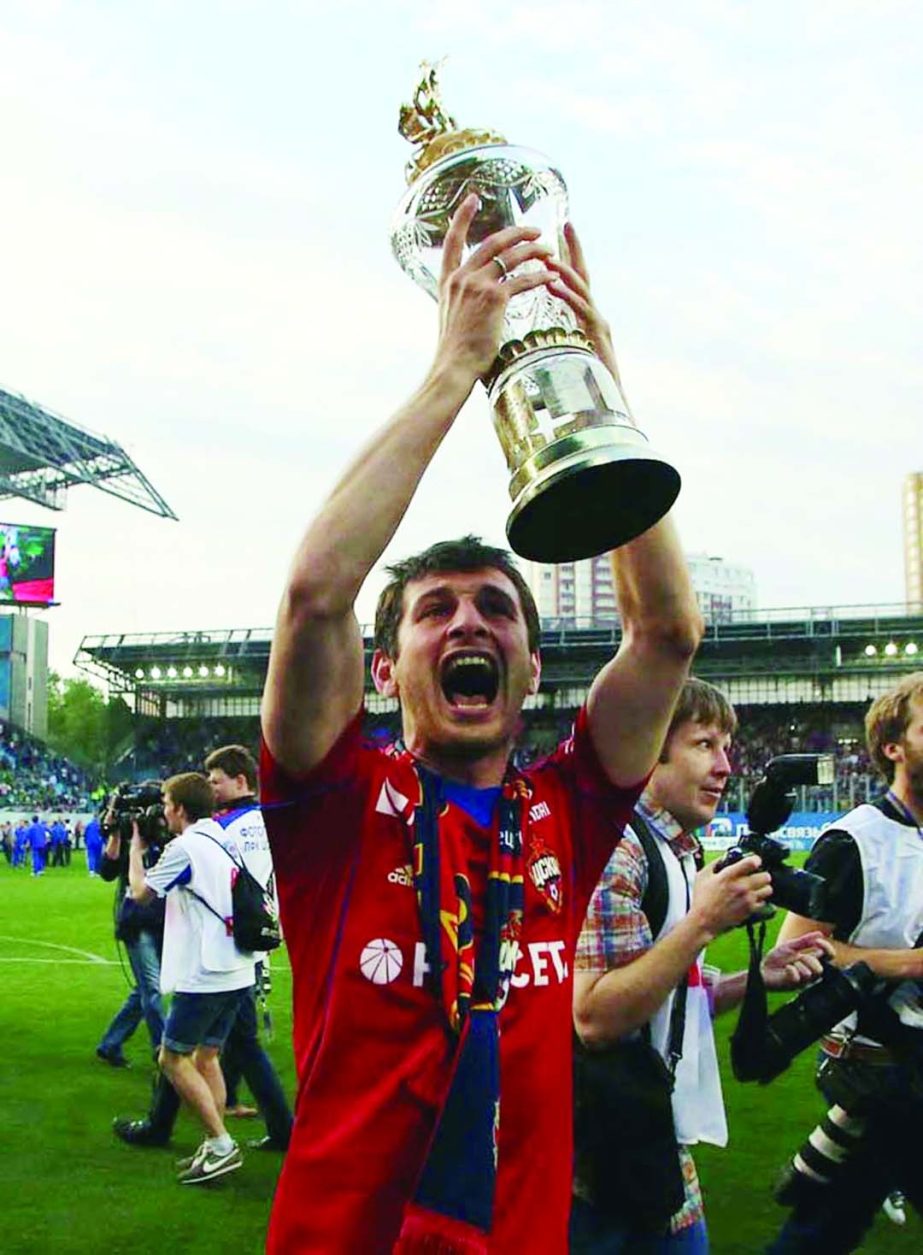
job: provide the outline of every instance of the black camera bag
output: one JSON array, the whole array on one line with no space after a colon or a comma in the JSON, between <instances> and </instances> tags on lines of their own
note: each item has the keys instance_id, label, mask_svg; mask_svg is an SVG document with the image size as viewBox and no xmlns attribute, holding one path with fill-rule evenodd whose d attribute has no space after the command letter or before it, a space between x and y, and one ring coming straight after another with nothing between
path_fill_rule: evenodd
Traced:
<instances>
[{"instance_id":1,"label":"black camera bag","mask_svg":"<svg viewBox=\"0 0 923 1255\"><path fill-rule=\"evenodd\" d=\"M665 1232L672 1216L683 1206L685 1195L672 1110L673 1078L666 1064L644 1035L615 1043L604 1050L589 1051L578 1043L575 1048L575 1153L577 1177L586 1187L597 1210L632 1227L654 1233ZM685 1002L685 986L681 992Z\"/></svg>"},{"instance_id":2,"label":"black camera bag","mask_svg":"<svg viewBox=\"0 0 923 1255\"><path fill-rule=\"evenodd\" d=\"M685 979L676 990L670 1020L669 1067L652 1045L647 1024L638 1035L620 1040L602 1049L589 1050L574 1036L574 1130L576 1175L597 1210L637 1230L665 1233L671 1217L684 1205L685 1193L672 1108L675 1068L682 1054L687 986ZM668 890L662 860L654 837L636 813L630 822L647 856L649 885L641 904L656 940L666 915Z\"/></svg>"}]
</instances>

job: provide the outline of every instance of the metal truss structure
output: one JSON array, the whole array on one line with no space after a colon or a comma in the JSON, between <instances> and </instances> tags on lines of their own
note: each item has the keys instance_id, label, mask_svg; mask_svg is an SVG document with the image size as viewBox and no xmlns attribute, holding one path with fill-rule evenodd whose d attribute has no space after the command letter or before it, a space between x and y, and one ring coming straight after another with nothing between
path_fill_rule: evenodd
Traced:
<instances>
[{"instance_id":1,"label":"metal truss structure","mask_svg":"<svg viewBox=\"0 0 923 1255\"><path fill-rule=\"evenodd\" d=\"M730 622L709 625L696 660L695 674L722 687L737 705L821 701L837 703L864 701L889 687L901 675L919 669L923 650L923 615L898 605L812 608L743 613ZM113 691L133 697L136 711L165 718L188 715L210 717L245 712L241 699L248 699L255 711L264 685L272 636L272 628L121 634L84 637L73 661L79 668L105 681ZM552 711L577 708L584 700L593 677L617 648L622 634L618 622L576 624L545 620L541 626L542 686L538 695L527 700L527 707ZM371 627L363 628L366 675L366 704L371 713L384 713L396 704L375 694L368 670L373 648Z\"/></svg>"},{"instance_id":2,"label":"metal truss structure","mask_svg":"<svg viewBox=\"0 0 923 1255\"><path fill-rule=\"evenodd\" d=\"M16 395L0 390L0 498L18 497L58 511L64 507L66 489L77 484L87 484L160 517L176 519L176 515L121 446L108 438L96 435Z\"/></svg>"}]
</instances>

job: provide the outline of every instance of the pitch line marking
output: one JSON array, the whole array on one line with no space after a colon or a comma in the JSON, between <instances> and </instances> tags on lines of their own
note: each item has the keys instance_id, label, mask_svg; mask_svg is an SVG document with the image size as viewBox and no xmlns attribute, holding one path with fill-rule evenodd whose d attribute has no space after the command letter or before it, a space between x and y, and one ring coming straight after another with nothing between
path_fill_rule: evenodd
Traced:
<instances>
[{"instance_id":1,"label":"pitch line marking","mask_svg":"<svg viewBox=\"0 0 923 1255\"><path fill-rule=\"evenodd\" d=\"M19 964L53 964L58 966L69 965L100 966L98 965L119 966L118 962L114 960L84 959L20 957L22 958L0 956L0 963Z\"/></svg>"},{"instance_id":2,"label":"pitch line marking","mask_svg":"<svg viewBox=\"0 0 923 1255\"><path fill-rule=\"evenodd\" d=\"M109 965L111 961L92 952L69 946L33 939L4 935L0 935L0 942L9 942L58 950L79 956L85 961L105 965ZM46 960L50 962L55 960Z\"/></svg>"}]
</instances>

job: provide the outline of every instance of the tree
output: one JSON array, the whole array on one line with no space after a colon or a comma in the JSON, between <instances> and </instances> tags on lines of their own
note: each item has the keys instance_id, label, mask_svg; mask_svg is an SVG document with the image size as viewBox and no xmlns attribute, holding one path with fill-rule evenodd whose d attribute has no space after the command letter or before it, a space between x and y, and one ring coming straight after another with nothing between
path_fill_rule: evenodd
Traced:
<instances>
[{"instance_id":1,"label":"tree","mask_svg":"<svg viewBox=\"0 0 923 1255\"><path fill-rule=\"evenodd\" d=\"M86 770L105 778L119 746L131 732L132 714L122 697L108 698L88 680L80 678L64 679L50 671L48 679L48 742L50 747Z\"/></svg>"}]
</instances>

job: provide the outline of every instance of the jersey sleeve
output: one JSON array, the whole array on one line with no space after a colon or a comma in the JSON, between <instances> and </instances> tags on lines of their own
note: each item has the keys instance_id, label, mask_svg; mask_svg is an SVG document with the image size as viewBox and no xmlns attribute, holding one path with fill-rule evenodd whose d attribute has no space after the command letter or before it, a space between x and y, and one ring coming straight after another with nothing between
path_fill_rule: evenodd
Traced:
<instances>
[{"instance_id":1,"label":"jersey sleeve","mask_svg":"<svg viewBox=\"0 0 923 1255\"><path fill-rule=\"evenodd\" d=\"M816 841L804 865L806 870L822 877L826 881L824 923L834 924L834 938L843 941L847 940L858 926L862 916L863 892L861 861L856 843L848 833L842 830L830 829Z\"/></svg>"},{"instance_id":2,"label":"jersey sleeve","mask_svg":"<svg viewBox=\"0 0 923 1255\"><path fill-rule=\"evenodd\" d=\"M651 947L653 940L649 923L641 907L648 881L647 859L638 839L630 829L626 829L623 837L612 854L592 895L575 953L575 970L598 973L628 965Z\"/></svg>"},{"instance_id":3,"label":"jersey sleeve","mask_svg":"<svg viewBox=\"0 0 923 1255\"><path fill-rule=\"evenodd\" d=\"M165 897L170 890L178 886L188 884L192 876L192 866L189 854L184 845L177 839L168 844L157 863L145 873L145 885L160 897Z\"/></svg>"},{"instance_id":4,"label":"jersey sleeve","mask_svg":"<svg viewBox=\"0 0 923 1255\"><path fill-rule=\"evenodd\" d=\"M562 743L547 762L549 766L560 772L572 796L574 809L573 850L576 902L586 904L622 833L647 782L648 776L631 786L619 786L610 781L599 760L591 740L586 707L579 711L571 737Z\"/></svg>"},{"instance_id":5,"label":"jersey sleeve","mask_svg":"<svg viewBox=\"0 0 923 1255\"><path fill-rule=\"evenodd\" d=\"M323 760L308 773L296 778L287 773L274 759L266 743L262 742L260 767L261 807L269 839L277 883L315 877L341 862L345 862L360 834L362 814L369 784L371 752L362 750L362 710L360 709Z\"/></svg>"}]
</instances>

